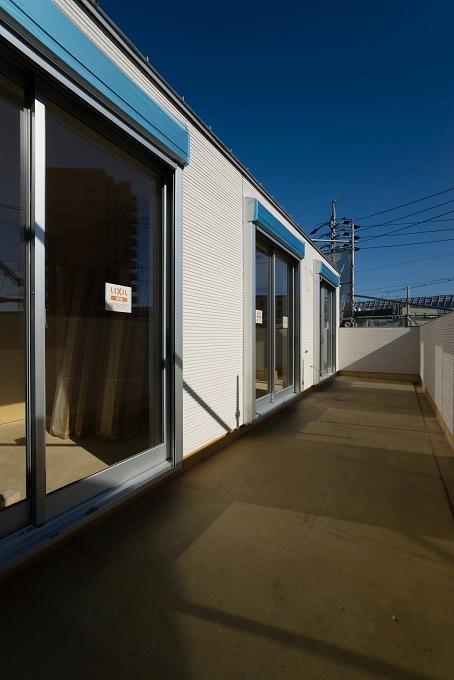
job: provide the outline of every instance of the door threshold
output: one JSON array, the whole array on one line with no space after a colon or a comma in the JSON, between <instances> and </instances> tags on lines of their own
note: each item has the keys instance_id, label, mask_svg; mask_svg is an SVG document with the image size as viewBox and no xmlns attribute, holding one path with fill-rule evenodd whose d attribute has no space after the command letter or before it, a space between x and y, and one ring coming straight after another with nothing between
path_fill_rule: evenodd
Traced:
<instances>
[{"instance_id":1,"label":"door threshold","mask_svg":"<svg viewBox=\"0 0 454 680\"><path fill-rule=\"evenodd\" d=\"M161 463L121 484L111 488L50 520L41 526L29 526L21 529L1 540L0 545L0 578L12 569L17 567L26 561L53 546L75 531L84 527L88 524L97 520L123 502L133 498L148 487L160 481L179 467L166 460Z\"/></svg>"},{"instance_id":2,"label":"door threshold","mask_svg":"<svg viewBox=\"0 0 454 680\"><path fill-rule=\"evenodd\" d=\"M278 398L274 402L263 405L258 409L256 409L255 418L254 420L258 420L263 417L268 415L282 406L287 404L293 400L297 400L299 396L296 392L292 392L284 397Z\"/></svg>"}]
</instances>

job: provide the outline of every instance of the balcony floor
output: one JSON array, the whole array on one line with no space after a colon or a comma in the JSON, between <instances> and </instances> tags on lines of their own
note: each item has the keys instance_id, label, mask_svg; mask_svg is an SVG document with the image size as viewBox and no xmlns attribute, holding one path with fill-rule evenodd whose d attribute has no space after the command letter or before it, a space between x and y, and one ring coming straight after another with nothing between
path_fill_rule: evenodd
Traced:
<instances>
[{"instance_id":1,"label":"balcony floor","mask_svg":"<svg viewBox=\"0 0 454 680\"><path fill-rule=\"evenodd\" d=\"M425 399L411 384L340 377L166 485L136 501L76 537L1 587L1 669L3 678L123 680L217 679L355 680L361 678L394 678L398 680L447 680L454 677L454 522L449 497L454 498L454 457Z\"/></svg>"}]
</instances>

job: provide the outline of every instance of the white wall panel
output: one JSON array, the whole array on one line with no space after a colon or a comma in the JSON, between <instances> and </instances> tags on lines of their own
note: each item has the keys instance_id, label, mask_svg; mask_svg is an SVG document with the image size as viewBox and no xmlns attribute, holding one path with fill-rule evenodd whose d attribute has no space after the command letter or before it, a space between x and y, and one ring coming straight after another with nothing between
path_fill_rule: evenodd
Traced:
<instances>
[{"instance_id":1,"label":"white wall panel","mask_svg":"<svg viewBox=\"0 0 454 680\"><path fill-rule=\"evenodd\" d=\"M398 373L419 374L419 326L410 328L339 328L339 369L344 370L368 372Z\"/></svg>"},{"instance_id":2,"label":"white wall panel","mask_svg":"<svg viewBox=\"0 0 454 680\"><path fill-rule=\"evenodd\" d=\"M256 197L296 235L301 235L284 215L272 203L238 168L184 113L152 78L142 71L114 41L73 0L55 0L80 28L121 68L155 100L188 126L191 139L190 164L183 170L183 376L185 384L184 401L184 453L189 453L243 423L243 355L244 325L243 321L244 269L243 198ZM308 242L300 270L301 316L301 373L306 389L319 379L318 326L314 326L314 295L319 287L319 275L314 272L314 260L322 257ZM241 416L237 419L237 399ZM315 312L315 324L319 320Z\"/></svg>"},{"instance_id":3,"label":"white wall panel","mask_svg":"<svg viewBox=\"0 0 454 680\"><path fill-rule=\"evenodd\" d=\"M195 129L191 134L191 162L184 172L183 211L183 374L185 383L184 400L184 453L189 452L237 427L237 399L242 410L243 374L243 284L242 179L240 173ZM238 420L242 424L242 413Z\"/></svg>"},{"instance_id":4,"label":"white wall panel","mask_svg":"<svg viewBox=\"0 0 454 680\"><path fill-rule=\"evenodd\" d=\"M420 372L422 381L437 407L452 434L454 434L454 312L420 326L421 348L421 367Z\"/></svg>"}]
</instances>

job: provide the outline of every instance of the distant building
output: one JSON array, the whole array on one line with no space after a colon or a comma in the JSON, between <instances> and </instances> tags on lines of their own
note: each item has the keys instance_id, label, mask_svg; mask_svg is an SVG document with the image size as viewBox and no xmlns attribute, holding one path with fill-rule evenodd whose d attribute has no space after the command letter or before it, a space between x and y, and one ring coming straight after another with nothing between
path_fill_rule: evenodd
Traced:
<instances>
[{"instance_id":1,"label":"distant building","mask_svg":"<svg viewBox=\"0 0 454 680\"><path fill-rule=\"evenodd\" d=\"M420 325L432 319L454 310L454 294L443 294L432 296L420 296L407 298L385 299L373 299L357 300L355 306L355 319L358 325L404 325L408 316L410 325Z\"/></svg>"}]
</instances>

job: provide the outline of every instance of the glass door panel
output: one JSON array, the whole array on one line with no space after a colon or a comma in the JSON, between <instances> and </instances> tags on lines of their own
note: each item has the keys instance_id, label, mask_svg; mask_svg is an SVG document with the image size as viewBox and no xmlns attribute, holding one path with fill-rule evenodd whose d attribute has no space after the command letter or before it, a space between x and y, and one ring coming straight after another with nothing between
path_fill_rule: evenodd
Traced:
<instances>
[{"instance_id":1,"label":"glass door panel","mask_svg":"<svg viewBox=\"0 0 454 680\"><path fill-rule=\"evenodd\" d=\"M26 157L21 152L26 142L24 124L24 93L14 84L0 75L0 305L0 535L2 531L2 521L9 509L27 498L26 395L26 319L25 288L26 272L24 178L21 156Z\"/></svg>"},{"instance_id":2,"label":"glass door panel","mask_svg":"<svg viewBox=\"0 0 454 680\"><path fill-rule=\"evenodd\" d=\"M320 292L321 305L320 312L320 325L321 329L320 344L320 371L322 376L330 374L334 371L334 349L333 345L334 323L334 299L333 290L322 282Z\"/></svg>"},{"instance_id":3,"label":"glass door panel","mask_svg":"<svg viewBox=\"0 0 454 680\"><path fill-rule=\"evenodd\" d=\"M255 320L256 326L256 400L270 394L270 329L271 329L269 316L270 302L270 255L258 245L256 249L256 316Z\"/></svg>"},{"instance_id":4,"label":"glass door panel","mask_svg":"<svg viewBox=\"0 0 454 680\"><path fill-rule=\"evenodd\" d=\"M293 331L293 267L286 261L275 255L275 327L274 331L275 345L275 357L274 388L275 392L280 392L293 384L293 348L294 344Z\"/></svg>"},{"instance_id":5,"label":"glass door panel","mask_svg":"<svg viewBox=\"0 0 454 680\"><path fill-rule=\"evenodd\" d=\"M48 493L82 479L163 443L165 438L164 413L165 383L163 369L163 246L162 181L160 176L113 144L56 107L48 106L46 130L46 481Z\"/></svg>"},{"instance_id":6,"label":"glass door panel","mask_svg":"<svg viewBox=\"0 0 454 680\"><path fill-rule=\"evenodd\" d=\"M255 326L256 330L255 343L256 367L256 401L261 400L258 409L265 408L286 390L290 391L295 382L294 368L295 336L294 326L295 322L294 295L295 265L283 252L270 242L264 240L256 244L256 277Z\"/></svg>"}]
</instances>

